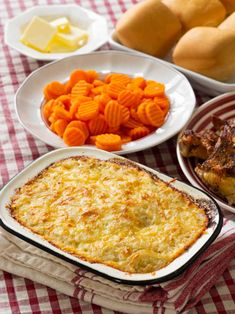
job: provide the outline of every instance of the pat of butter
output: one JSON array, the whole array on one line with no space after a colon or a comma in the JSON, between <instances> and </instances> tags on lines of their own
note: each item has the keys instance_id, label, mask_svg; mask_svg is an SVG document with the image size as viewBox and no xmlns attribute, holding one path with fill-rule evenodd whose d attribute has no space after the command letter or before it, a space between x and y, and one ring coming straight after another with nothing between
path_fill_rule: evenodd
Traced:
<instances>
[{"instance_id":1,"label":"pat of butter","mask_svg":"<svg viewBox=\"0 0 235 314\"><path fill-rule=\"evenodd\" d=\"M69 20L65 17L60 17L62 18L58 18L50 22L50 24L54 27L56 27L58 32L66 33L70 33L71 29L71 26Z\"/></svg>"},{"instance_id":2,"label":"pat of butter","mask_svg":"<svg viewBox=\"0 0 235 314\"><path fill-rule=\"evenodd\" d=\"M26 45L27 45L37 50L44 52L49 52L48 47L50 43L53 39L57 32L57 29L54 27L49 23L41 18L34 16L24 31L20 40Z\"/></svg>"},{"instance_id":3,"label":"pat of butter","mask_svg":"<svg viewBox=\"0 0 235 314\"><path fill-rule=\"evenodd\" d=\"M87 42L88 38L88 33L85 31L73 26L71 26L71 31L69 34L61 33L57 33L56 37L62 44L72 48L73 49L75 49L82 46Z\"/></svg>"}]
</instances>

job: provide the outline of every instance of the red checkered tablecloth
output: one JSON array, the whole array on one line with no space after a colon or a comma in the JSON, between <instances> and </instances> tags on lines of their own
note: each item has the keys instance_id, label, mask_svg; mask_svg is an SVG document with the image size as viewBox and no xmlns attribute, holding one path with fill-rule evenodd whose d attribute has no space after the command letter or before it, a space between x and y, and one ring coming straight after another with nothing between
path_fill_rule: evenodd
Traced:
<instances>
[{"instance_id":1,"label":"red checkered tablecloth","mask_svg":"<svg viewBox=\"0 0 235 314\"><path fill-rule=\"evenodd\" d=\"M139 1L109 0L85 0L79 1L65 0L0 0L0 15L1 19L0 30L1 45L0 56L0 128L0 186L4 185L8 180L21 170L30 162L53 148L46 145L32 136L24 130L17 119L14 107L14 95L17 89L29 73L43 65L43 62L39 62L21 55L4 44L4 24L6 20L15 16L25 10L39 4L57 4L76 3L93 10L107 18L111 30L120 15L132 4ZM5 272L0 271L0 314L13 313L45 313L81 313L86 314L91 313L100 314L117 313L92 304L82 302L75 298L71 298L52 289L23 278L18 277ZM235 261L233 260L228 268L210 291L206 293L191 313L231 313L235 313ZM177 161L175 150L176 137L165 143L148 150L126 156L129 158L186 181ZM197 92L198 105L210 98Z\"/></svg>"}]
</instances>

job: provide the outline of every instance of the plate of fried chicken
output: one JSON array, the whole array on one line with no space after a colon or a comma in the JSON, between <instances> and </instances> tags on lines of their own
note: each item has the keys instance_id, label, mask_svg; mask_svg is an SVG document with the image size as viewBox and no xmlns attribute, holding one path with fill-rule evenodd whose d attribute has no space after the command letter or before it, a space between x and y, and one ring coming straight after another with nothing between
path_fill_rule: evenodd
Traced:
<instances>
[{"instance_id":1,"label":"plate of fried chicken","mask_svg":"<svg viewBox=\"0 0 235 314\"><path fill-rule=\"evenodd\" d=\"M203 105L198 109L182 131L179 136L177 146L177 155L180 166L185 175L192 185L196 186L206 191L214 197L222 208L235 213L235 92L233 92L214 98Z\"/></svg>"}]
</instances>

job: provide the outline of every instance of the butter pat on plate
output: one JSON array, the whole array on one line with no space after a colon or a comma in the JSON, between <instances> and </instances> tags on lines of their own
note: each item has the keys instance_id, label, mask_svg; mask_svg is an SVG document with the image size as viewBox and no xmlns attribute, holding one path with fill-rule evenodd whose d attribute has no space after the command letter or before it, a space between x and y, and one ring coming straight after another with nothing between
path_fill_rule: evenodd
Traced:
<instances>
[{"instance_id":1,"label":"butter pat on plate","mask_svg":"<svg viewBox=\"0 0 235 314\"><path fill-rule=\"evenodd\" d=\"M62 44L71 48L72 49L76 49L82 46L87 42L88 38L88 33L85 31L77 27L71 25L70 28L70 33L67 34L67 33L58 32L56 35L56 39Z\"/></svg>"},{"instance_id":2,"label":"butter pat on plate","mask_svg":"<svg viewBox=\"0 0 235 314\"><path fill-rule=\"evenodd\" d=\"M31 47L31 48L44 52L49 52L48 47L50 43L56 34L58 30L49 23L43 19L39 17L35 16L28 25L22 35L20 41L24 44Z\"/></svg>"}]
</instances>

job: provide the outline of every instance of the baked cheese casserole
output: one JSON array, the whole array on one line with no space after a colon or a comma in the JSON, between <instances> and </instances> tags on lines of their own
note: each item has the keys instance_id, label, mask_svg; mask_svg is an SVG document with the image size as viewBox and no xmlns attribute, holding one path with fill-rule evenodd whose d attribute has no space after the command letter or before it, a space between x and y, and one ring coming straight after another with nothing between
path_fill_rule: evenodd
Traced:
<instances>
[{"instance_id":1,"label":"baked cheese casserole","mask_svg":"<svg viewBox=\"0 0 235 314\"><path fill-rule=\"evenodd\" d=\"M54 163L44 170L37 176L17 190L8 206L13 217L21 224L62 250L92 263L101 263L129 273L146 273L156 271L167 265L181 254L199 238L207 227L208 219L204 208L188 196L166 183L147 171L130 162L123 161L117 158L106 161L82 156L68 158Z\"/></svg>"}]
</instances>

